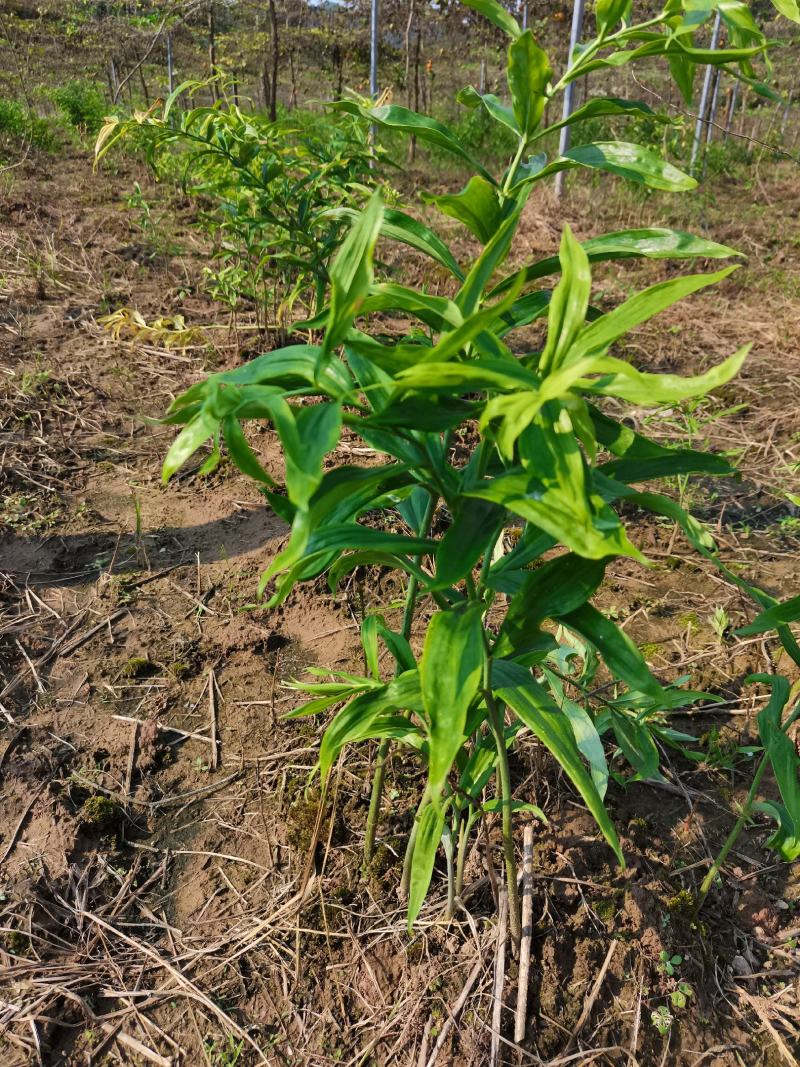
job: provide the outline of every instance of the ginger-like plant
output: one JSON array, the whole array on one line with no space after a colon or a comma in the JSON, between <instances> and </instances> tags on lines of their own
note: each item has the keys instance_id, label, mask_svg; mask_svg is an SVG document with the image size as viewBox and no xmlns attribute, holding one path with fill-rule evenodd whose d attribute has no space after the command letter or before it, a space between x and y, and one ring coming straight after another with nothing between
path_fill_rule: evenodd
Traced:
<instances>
[{"instance_id":1,"label":"ginger-like plant","mask_svg":"<svg viewBox=\"0 0 800 1067\"><path fill-rule=\"evenodd\" d=\"M331 590L355 568L389 568L405 576L405 613L398 631L376 613L364 617L361 636L368 672L362 676L319 670L325 680L294 683L309 699L293 716L334 712L321 744L318 768L323 787L346 744L379 741L365 849L369 862L379 821L385 762L392 744L416 751L428 774L406 850L403 880L412 924L427 894L438 848L443 844L450 874L450 908L457 902L472 828L485 812L501 812L512 935L520 934L513 826L519 803L515 800L508 753L524 730L533 734L564 769L620 863L624 855L603 800L611 774L603 743L609 739L640 780L658 775L660 746L683 745L687 738L670 727L669 712L699 695L659 681L627 634L591 603L612 560L621 556L647 563L626 529L620 511L637 508L676 522L699 552L723 568L709 533L673 500L646 485L672 475L727 475L730 465L717 454L658 445L610 414L604 398L645 408L681 404L730 381L745 360L746 347L695 377L651 373L626 359L624 336L677 301L724 281L736 267L668 278L603 313L592 306L592 263L625 258L720 260L736 256L734 250L691 234L658 228L621 231L581 242L565 226L558 255L503 273L532 186L565 169L597 168L670 193L690 190L696 182L650 150L625 142L588 143L549 161L535 149L549 131L540 127L546 103L579 76L661 55L686 92L697 63L738 64L737 76L749 79L766 43L743 2L709 0L708 9L672 0L658 16L631 25L629 3L605 0L596 3L596 37L582 44L559 75L533 37L495 0L466 0L508 34L508 102L466 88L459 97L513 132L518 147L502 175L469 158L447 126L397 105L338 104L367 123L406 132L467 160L476 172L460 193L428 199L464 224L482 245L474 260L461 265L433 235L387 214L378 192L359 215L330 266L328 302L314 321L322 340L291 345L196 383L174 402L165 421L183 427L164 461L165 480L210 438L243 472L260 483L273 508L292 526L290 539L262 576L261 591L272 588L270 605L281 604L297 583L327 574ZM798 761L780 718L789 694L779 684L765 719L765 744L784 797L771 811L781 826L774 842L788 856L799 854ZM452 271L452 297L375 279L374 254L381 235L402 239L405 225L410 240ZM285 495L278 491L249 444L241 424L256 418L274 426L285 456ZM344 432L356 435L381 458L373 466L323 465ZM592 97L569 119L650 112L643 102ZM714 51L693 44L693 35L717 8L729 27L730 47ZM394 313L417 323L404 337L383 333L381 323ZM548 322L544 344L533 350L522 329L538 318ZM798 664L800 653L782 616L777 633ZM381 644L394 660L394 677L380 673ZM426 625L421 650L411 646L412 621ZM751 589L770 622L771 597Z\"/></svg>"}]
</instances>

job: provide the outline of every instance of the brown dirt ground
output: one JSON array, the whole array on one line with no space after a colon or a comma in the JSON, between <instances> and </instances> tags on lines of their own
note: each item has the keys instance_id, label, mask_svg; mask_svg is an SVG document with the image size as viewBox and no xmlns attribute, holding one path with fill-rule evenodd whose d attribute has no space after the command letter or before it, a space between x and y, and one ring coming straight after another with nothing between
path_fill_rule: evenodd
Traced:
<instances>
[{"instance_id":1,"label":"brown dirt ground","mask_svg":"<svg viewBox=\"0 0 800 1067\"><path fill-rule=\"evenodd\" d=\"M348 751L340 762L307 893L299 897L317 812L314 794L302 799L324 722L280 721L295 699L279 686L309 663L357 667L356 622L365 605L393 613L398 590L379 575L353 582L334 599L321 583L301 590L276 612L254 605L256 579L286 533L249 484L225 467L203 482L192 467L164 489L158 466L172 431L142 423L205 370L237 361L237 338L227 330L208 331L217 342L176 352L109 338L96 319L125 303L151 318L180 311L190 325L226 320L199 287L204 252L188 228L186 203L163 209L170 239L143 240L123 202L138 172L128 161L95 176L78 152L49 169L27 164L0 180L0 373L3 504L0 538L0 789L0 1060L5 1067L33 1064L425 1064L469 975L474 982L436 1062L467 1067L489 1062L497 924L488 874L499 866L496 827L469 858L465 907L450 924L441 919L445 883L438 875L414 936L407 936L396 886L420 772L399 756L391 761L377 872L360 876L370 751ZM513 767L517 796L540 803L551 820L535 844L533 964L525 1051L512 1048L517 962L508 957L503 990L502 1062L724 1066L793 1063L800 1024L797 875L763 848L770 827L760 816L741 839L697 922L686 907L748 786L748 758L736 750L754 740L757 697L742 681L751 671L786 667L772 641L718 636L709 620L722 607L735 627L752 611L735 589L691 555L671 528L632 517L636 534L655 564L649 569L619 564L603 597L666 680L691 672L693 685L721 693L727 704L675 720L706 740L707 759L698 766L672 757L667 787L613 787L608 798L630 863L621 873L570 788L530 737L516 748ZM728 558L778 596L800 589L796 508L786 502L800 448L800 360L796 331L800 266L797 171L764 166L750 206L737 217L715 209L716 188L689 219L669 217L670 205L584 191L569 201L569 220L581 235L664 219L744 248L751 260L724 288L664 317L635 338L634 355L659 369L697 369L753 339L755 351L740 381L697 412L694 428L678 410L651 430L736 451L743 480L724 485L689 484L683 490L699 514L713 524ZM531 206L524 233L524 257L556 248L563 211L545 197ZM684 957L678 975L694 992L663 1038L650 1019L677 985L658 963L661 950ZM654 264L600 273L602 299L610 301L674 268ZM255 440L266 464L281 472L275 443L268 431ZM209 738L212 717L218 723L218 761Z\"/></svg>"}]
</instances>

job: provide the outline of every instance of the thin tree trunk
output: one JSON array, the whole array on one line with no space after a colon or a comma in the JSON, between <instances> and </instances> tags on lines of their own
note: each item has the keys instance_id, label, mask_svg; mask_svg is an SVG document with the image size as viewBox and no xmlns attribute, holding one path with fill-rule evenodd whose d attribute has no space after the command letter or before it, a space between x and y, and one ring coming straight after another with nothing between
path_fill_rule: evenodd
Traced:
<instances>
[{"instance_id":1,"label":"thin tree trunk","mask_svg":"<svg viewBox=\"0 0 800 1067\"><path fill-rule=\"evenodd\" d=\"M279 42L277 16L275 0L269 0L269 9L272 38L270 114L271 121L276 121L277 115L277 87L279 56Z\"/></svg>"},{"instance_id":2,"label":"thin tree trunk","mask_svg":"<svg viewBox=\"0 0 800 1067\"><path fill-rule=\"evenodd\" d=\"M408 107L416 112L419 108L419 73L420 51L420 35L416 5L416 0L410 0L408 18L405 37L405 76ZM416 138L412 135L409 139L407 153L407 159L410 164L414 161L416 153ZM412 49L411 40L412 32L416 28L413 63L412 60Z\"/></svg>"},{"instance_id":3,"label":"thin tree trunk","mask_svg":"<svg viewBox=\"0 0 800 1067\"><path fill-rule=\"evenodd\" d=\"M116 104L119 96L119 79L117 73L115 61L112 55L109 62L109 76L112 92L112 103Z\"/></svg>"},{"instance_id":4,"label":"thin tree trunk","mask_svg":"<svg viewBox=\"0 0 800 1067\"><path fill-rule=\"evenodd\" d=\"M293 47L289 52L290 75L291 83L291 92L290 107L296 108L298 103L295 64L294 60L295 54Z\"/></svg>"},{"instance_id":5,"label":"thin tree trunk","mask_svg":"<svg viewBox=\"0 0 800 1067\"><path fill-rule=\"evenodd\" d=\"M781 128L781 141L784 141L794 92L792 89L788 95L783 114Z\"/></svg>"},{"instance_id":6,"label":"thin tree trunk","mask_svg":"<svg viewBox=\"0 0 800 1067\"><path fill-rule=\"evenodd\" d=\"M412 31L416 13L416 0L410 0L408 16L405 33L405 80L407 103L410 109L412 98L411 71L412 60L411 59L411 41Z\"/></svg>"},{"instance_id":7,"label":"thin tree trunk","mask_svg":"<svg viewBox=\"0 0 800 1067\"><path fill-rule=\"evenodd\" d=\"M146 106L149 107L150 101L148 87L145 80L143 70L143 61L140 57L138 48L133 48L134 59L138 70L139 78Z\"/></svg>"},{"instance_id":8,"label":"thin tree trunk","mask_svg":"<svg viewBox=\"0 0 800 1067\"><path fill-rule=\"evenodd\" d=\"M269 70L267 60L265 59L262 66L262 72L261 76L264 101L264 110L269 112L271 105L271 90Z\"/></svg>"}]
</instances>

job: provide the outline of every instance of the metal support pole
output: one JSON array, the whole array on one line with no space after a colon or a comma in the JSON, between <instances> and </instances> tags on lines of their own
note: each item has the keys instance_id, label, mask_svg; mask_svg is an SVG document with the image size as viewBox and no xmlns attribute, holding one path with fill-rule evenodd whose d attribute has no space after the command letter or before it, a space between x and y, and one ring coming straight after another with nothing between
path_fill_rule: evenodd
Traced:
<instances>
[{"instance_id":1,"label":"metal support pole","mask_svg":"<svg viewBox=\"0 0 800 1067\"><path fill-rule=\"evenodd\" d=\"M167 58L168 88L169 95L173 93L174 87L174 76L173 55L171 34L167 34L166 40Z\"/></svg>"},{"instance_id":2,"label":"metal support pole","mask_svg":"<svg viewBox=\"0 0 800 1067\"><path fill-rule=\"evenodd\" d=\"M585 5L585 0L574 0L569 51L569 65L571 65L573 54L582 34ZM571 115L574 109L575 81L570 81L566 87L564 97L562 120L567 120ZM571 129L569 125L564 125L560 131L559 148L559 155L563 155L569 149ZM566 173L562 171L556 175L555 192L558 199L563 197Z\"/></svg>"},{"instance_id":3,"label":"metal support pole","mask_svg":"<svg viewBox=\"0 0 800 1067\"><path fill-rule=\"evenodd\" d=\"M740 83L737 79L733 85L728 108L724 136L726 142L731 131L734 118Z\"/></svg>"},{"instance_id":4,"label":"metal support pole","mask_svg":"<svg viewBox=\"0 0 800 1067\"><path fill-rule=\"evenodd\" d=\"M716 120L716 116L718 103L719 88L721 77L721 72L718 67L714 74L714 82L711 102L709 112L707 119L706 145L710 144L713 138L713 132Z\"/></svg>"},{"instance_id":5,"label":"metal support pole","mask_svg":"<svg viewBox=\"0 0 800 1067\"><path fill-rule=\"evenodd\" d=\"M371 0L370 46L370 91L373 101L377 99L378 93L378 60L379 38L378 26L379 18L379 0Z\"/></svg>"},{"instance_id":6,"label":"metal support pole","mask_svg":"<svg viewBox=\"0 0 800 1067\"><path fill-rule=\"evenodd\" d=\"M712 65L707 65L705 72L702 93L696 123L689 170L691 175L694 175L697 160L703 138L703 132L709 101L709 95L711 87L713 72ZM710 50L715 50L718 44L721 25L721 18L719 12L717 12L714 24L710 46Z\"/></svg>"}]
</instances>

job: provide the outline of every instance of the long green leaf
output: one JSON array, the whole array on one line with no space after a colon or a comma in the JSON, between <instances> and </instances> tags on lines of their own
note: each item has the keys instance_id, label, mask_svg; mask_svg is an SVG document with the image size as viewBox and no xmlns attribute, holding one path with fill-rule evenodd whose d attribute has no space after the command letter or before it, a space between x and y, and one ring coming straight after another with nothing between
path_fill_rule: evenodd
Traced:
<instances>
[{"instance_id":1,"label":"long green leaf","mask_svg":"<svg viewBox=\"0 0 800 1067\"><path fill-rule=\"evenodd\" d=\"M540 624L547 618L577 609L593 595L602 580L606 565L604 561L583 558L572 553L568 553L547 562L526 574L519 589L512 598L493 650L495 656L509 657L525 652L529 644L538 638Z\"/></svg>"},{"instance_id":2,"label":"long green leaf","mask_svg":"<svg viewBox=\"0 0 800 1067\"><path fill-rule=\"evenodd\" d=\"M653 285L643 290L583 328L569 354L569 361L574 362L594 352L605 351L615 341L635 328L691 294L718 283L732 273L737 267L731 266L714 273L683 276Z\"/></svg>"},{"instance_id":3,"label":"long green leaf","mask_svg":"<svg viewBox=\"0 0 800 1067\"><path fill-rule=\"evenodd\" d=\"M569 719L558 707L543 687L536 682L525 669L502 660L492 662L492 687L497 697L506 703L552 754L578 790L620 863L624 866L624 859L618 837L598 791L580 756Z\"/></svg>"},{"instance_id":4,"label":"long green leaf","mask_svg":"<svg viewBox=\"0 0 800 1067\"><path fill-rule=\"evenodd\" d=\"M547 54L537 44L530 30L526 30L510 44L508 51L507 78L514 114L521 134L526 138L530 138L540 121L547 101L547 91L552 73Z\"/></svg>"},{"instance_id":5,"label":"long green leaf","mask_svg":"<svg viewBox=\"0 0 800 1067\"><path fill-rule=\"evenodd\" d=\"M418 916L428 891L432 877L436 853L444 829L445 813L441 806L427 803L417 815L417 831L415 837L410 839L409 847L413 846L413 853L411 865L407 919L409 933Z\"/></svg>"},{"instance_id":6,"label":"long green leaf","mask_svg":"<svg viewBox=\"0 0 800 1067\"><path fill-rule=\"evenodd\" d=\"M601 395L614 396L642 406L649 407L670 404L705 395L734 378L746 359L751 346L747 345L702 375L684 376L669 374L652 374L639 371L626 362L607 356L597 359L593 371L602 375L598 378L584 380L579 384L583 390Z\"/></svg>"},{"instance_id":7,"label":"long green leaf","mask_svg":"<svg viewBox=\"0 0 800 1067\"><path fill-rule=\"evenodd\" d=\"M461 0L465 5L480 13L496 26L513 38L519 37L522 32L516 20L503 5L496 0ZM787 0L781 0L784 4Z\"/></svg>"},{"instance_id":8,"label":"long green leaf","mask_svg":"<svg viewBox=\"0 0 800 1067\"><path fill-rule=\"evenodd\" d=\"M455 758L463 742L468 709L477 694L481 679L484 656L484 642L480 607L473 605L463 610L440 611L434 614L428 626L419 668L424 705L428 720L429 737L428 796L436 804Z\"/></svg>"},{"instance_id":9,"label":"long green leaf","mask_svg":"<svg viewBox=\"0 0 800 1067\"><path fill-rule=\"evenodd\" d=\"M166 455L162 468L162 480L166 483L169 479L201 445L216 433L220 419L203 409L187 424L172 444Z\"/></svg>"},{"instance_id":10,"label":"long green leaf","mask_svg":"<svg viewBox=\"0 0 800 1067\"><path fill-rule=\"evenodd\" d=\"M584 120L617 115L634 117L643 115L656 121L665 122L669 121L653 111L645 102L611 97L597 97L589 101L571 113L569 117L551 125L541 131L538 137L554 132L567 125L572 125Z\"/></svg>"},{"instance_id":11,"label":"long green leaf","mask_svg":"<svg viewBox=\"0 0 800 1067\"><path fill-rule=\"evenodd\" d=\"M437 120L397 104L388 104L364 109L363 113L369 120L390 129L394 129L432 144L464 159L475 170L490 182L494 183L494 179L488 171L476 161L463 147L456 133Z\"/></svg>"},{"instance_id":12,"label":"long green leaf","mask_svg":"<svg viewBox=\"0 0 800 1067\"><path fill-rule=\"evenodd\" d=\"M772 687L771 699L758 715L759 734L779 788L782 802L778 831L768 843L779 850L784 859L791 862L800 857L800 757L781 723L781 716L790 694L789 682L784 678L768 675L754 675L746 681L760 681Z\"/></svg>"},{"instance_id":13,"label":"long green leaf","mask_svg":"<svg viewBox=\"0 0 800 1067\"><path fill-rule=\"evenodd\" d=\"M736 631L737 636L750 636L772 630L784 625L800 620L800 595L777 604L760 613L752 622Z\"/></svg>"},{"instance_id":14,"label":"long green leaf","mask_svg":"<svg viewBox=\"0 0 800 1067\"><path fill-rule=\"evenodd\" d=\"M479 175L475 175L469 181L466 187L458 194L435 195L423 193L423 200L434 205L446 215L460 221L483 243L487 243L494 234L501 221L501 205L496 187Z\"/></svg>"},{"instance_id":15,"label":"long green leaf","mask_svg":"<svg viewBox=\"0 0 800 1067\"><path fill-rule=\"evenodd\" d=\"M376 191L354 224L338 252L329 272L331 283L330 312L319 369L325 365L324 356L329 354L344 338L362 302L367 295L373 280L373 257L375 245L383 223L384 210L380 193Z\"/></svg>"},{"instance_id":16,"label":"long green leaf","mask_svg":"<svg viewBox=\"0 0 800 1067\"><path fill-rule=\"evenodd\" d=\"M491 502L467 500L453 518L453 522L441 540L437 551L435 588L444 588L456 584L467 576L480 559L487 546L490 531L495 530L504 510Z\"/></svg>"},{"instance_id":17,"label":"long green leaf","mask_svg":"<svg viewBox=\"0 0 800 1067\"><path fill-rule=\"evenodd\" d=\"M634 780L650 779L658 774L659 754L650 732L645 724L628 715L612 710L611 719L615 736L624 755L636 772Z\"/></svg>"},{"instance_id":18,"label":"long green leaf","mask_svg":"<svg viewBox=\"0 0 800 1067\"><path fill-rule=\"evenodd\" d=\"M571 350L576 339L584 328L591 288L591 273L586 252L573 235L569 226L565 225L562 235L560 253L561 279L553 292L548 308L548 332L546 344L539 361L539 372L543 375L558 369L567 358L571 358Z\"/></svg>"},{"instance_id":19,"label":"long green leaf","mask_svg":"<svg viewBox=\"0 0 800 1067\"><path fill-rule=\"evenodd\" d=\"M662 692L662 687L651 673L640 651L626 633L590 604L586 603L576 609L559 615L559 621L577 633L598 650L612 674L626 682L631 688L658 699Z\"/></svg>"},{"instance_id":20,"label":"long green leaf","mask_svg":"<svg viewBox=\"0 0 800 1067\"><path fill-rule=\"evenodd\" d=\"M561 170L579 167L606 171L658 190L673 192L684 192L697 187L697 181L665 160L655 152L642 146L628 142L609 141L580 145L566 151L562 157L546 167L541 173L540 178Z\"/></svg>"},{"instance_id":21,"label":"long green leaf","mask_svg":"<svg viewBox=\"0 0 800 1067\"><path fill-rule=\"evenodd\" d=\"M673 259L687 259L696 258L719 259L742 255L732 248L682 231L664 228L641 228L614 232L584 241L583 246L590 263L632 258ZM560 264L558 256L551 256L528 266L503 280L495 287L490 296L498 295L520 279L524 284L548 276L559 270Z\"/></svg>"}]
</instances>

